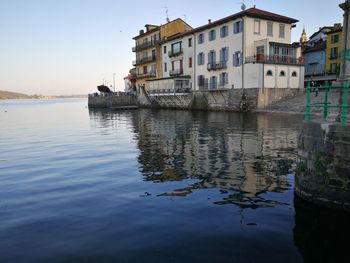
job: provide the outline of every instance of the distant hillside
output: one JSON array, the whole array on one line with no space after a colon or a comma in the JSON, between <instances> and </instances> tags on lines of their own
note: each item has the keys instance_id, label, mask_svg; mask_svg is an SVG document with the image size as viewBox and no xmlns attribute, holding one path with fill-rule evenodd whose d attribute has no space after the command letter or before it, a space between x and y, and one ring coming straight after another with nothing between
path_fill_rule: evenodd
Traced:
<instances>
[{"instance_id":1,"label":"distant hillside","mask_svg":"<svg viewBox=\"0 0 350 263\"><path fill-rule=\"evenodd\" d=\"M0 90L0 99L28 99L32 98L32 97L25 94L17 93L13 92L5 91Z\"/></svg>"},{"instance_id":2,"label":"distant hillside","mask_svg":"<svg viewBox=\"0 0 350 263\"><path fill-rule=\"evenodd\" d=\"M76 98L87 98L87 95L62 95L52 96L34 95L29 95L18 93L13 92L5 91L0 90L0 100L3 99L57 99Z\"/></svg>"}]
</instances>

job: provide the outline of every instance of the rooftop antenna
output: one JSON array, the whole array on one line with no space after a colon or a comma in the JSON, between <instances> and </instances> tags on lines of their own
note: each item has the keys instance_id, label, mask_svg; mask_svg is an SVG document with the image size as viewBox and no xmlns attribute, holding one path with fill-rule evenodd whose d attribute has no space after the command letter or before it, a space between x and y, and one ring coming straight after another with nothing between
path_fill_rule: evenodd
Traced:
<instances>
[{"instance_id":1,"label":"rooftop antenna","mask_svg":"<svg viewBox=\"0 0 350 263\"><path fill-rule=\"evenodd\" d=\"M169 13L169 10L167 6L163 7L165 10L166 16L166 20L168 24L170 21L168 13Z\"/></svg>"},{"instance_id":2,"label":"rooftop antenna","mask_svg":"<svg viewBox=\"0 0 350 263\"><path fill-rule=\"evenodd\" d=\"M183 14L184 19L185 23L187 19L187 15L185 14Z\"/></svg>"}]
</instances>

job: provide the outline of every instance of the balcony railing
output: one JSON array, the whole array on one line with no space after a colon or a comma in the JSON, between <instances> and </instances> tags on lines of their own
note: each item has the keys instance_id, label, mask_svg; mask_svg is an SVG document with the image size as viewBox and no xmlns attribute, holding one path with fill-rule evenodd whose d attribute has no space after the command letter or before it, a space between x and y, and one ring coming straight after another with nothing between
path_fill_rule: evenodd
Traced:
<instances>
[{"instance_id":1,"label":"balcony railing","mask_svg":"<svg viewBox=\"0 0 350 263\"><path fill-rule=\"evenodd\" d=\"M337 54L330 54L329 57L329 59L334 60L339 58L340 56Z\"/></svg>"},{"instance_id":2,"label":"balcony railing","mask_svg":"<svg viewBox=\"0 0 350 263\"><path fill-rule=\"evenodd\" d=\"M219 70L228 68L227 67L227 62L225 61L221 61L217 63L213 62L215 63L208 63L207 66L208 71L215 70Z\"/></svg>"},{"instance_id":3,"label":"balcony railing","mask_svg":"<svg viewBox=\"0 0 350 263\"><path fill-rule=\"evenodd\" d=\"M174 57L179 56L182 54L183 54L183 50L181 49L179 50L171 50L168 52L168 56L170 57Z\"/></svg>"},{"instance_id":4,"label":"balcony railing","mask_svg":"<svg viewBox=\"0 0 350 263\"><path fill-rule=\"evenodd\" d=\"M314 76L325 75L326 71L325 69L325 65L320 64L317 64L313 65L307 65L305 68L305 76Z\"/></svg>"},{"instance_id":5,"label":"balcony railing","mask_svg":"<svg viewBox=\"0 0 350 263\"><path fill-rule=\"evenodd\" d=\"M155 39L157 40L153 40L147 41L132 48L132 51L135 52L141 51L152 47L161 42L160 41L159 39Z\"/></svg>"},{"instance_id":6,"label":"balcony railing","mask_svg":"<svg viewBox=\"0 0 350 263\"><path fill-rule=\"evenodd\" d=\"M252 57L248 57L245 59L246 63L258 63L277 64L297 65L304 65L304 58L302 57L297 58L289 56L267 55L269 56L267 56L263 54L259 54L256 56Z\"/></svg>"},{"instance_id":7,"label":"balcony railing","mask_svg":"<svg viewBox=\"0 0 350 263\"><path fill-rule=\"evenodd\" d=\"M140 60L133 61L133 66L135 66L145 64L147 63L156 61L156 56L152 56L154 55L146 57L142 58L138 59Z\"/></svg>"},{"instance_id":8,"label":"balcony railing","mask_svg":"<svg viewBox=\"0 0 350 263\"><path fill-rule=\"evenodd\" d=\"M143 78L147 78L156 77L156 72L154 71L149 71L151 72L137 74L137 77L138 79Z\"/></svg>"},{"instance_id":9,"label":"balcony railing","mask_svg":"<svg viewBox=\"0 0 350 263\"><path fill-rule=\"evenodd\" d=\"M169 71L169 75L173 77L174 76L178 76L183 74L183 69L174 69L176 70L171 70Z\"/></svg>"}]
</instances>

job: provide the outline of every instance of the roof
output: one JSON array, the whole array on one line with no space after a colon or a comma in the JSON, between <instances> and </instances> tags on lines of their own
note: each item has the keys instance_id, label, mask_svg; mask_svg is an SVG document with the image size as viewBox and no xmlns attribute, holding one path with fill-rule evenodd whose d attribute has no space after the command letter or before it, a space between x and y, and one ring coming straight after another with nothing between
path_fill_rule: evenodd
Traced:
<instances>
[{"instance_id":1,"label":"roof","mask_svg":"<svg viewBox=\"0 0 350 263\"><path fill-rule=\"evenodd\" d=\"M311 35L309 39L312 39L313 38L318 34L325 30L329 30L330 31L334 29L334 27L332 26L323 26L325 27L321 27L318 31ZM328 32L323 32L326 33Z\"/></svg>"},{"instance_id":2,"label":"roof","mask_svg":"<svg viewBox=\"0 0 350 263\"><path fill-rule=\"evenodd\" d=\"M245 16L273 21L291 24L299 22L299 21L295 19L270 12L259 9L255 7L242 11L234 14L218 20L207 24L196 28L190 31L175 35L166 39L163 43L171 41L184 36L192 34L211 28L228 22Z\"/></svg>"},{"instance_id":3,"label":"roof","mask_svg":"<svg viewBox=\"0 0 350 263\"><path fill-rule=\"evenodd\" d=\"M342 27L335 29L326 33L328 36L328 34L332 34L336 33L341 32L343 31L343 27Z\"/></svg>"},{"instance_id":4,"label":"roof","mask_svg":"<svg viewBox=\"0 0 350 263\"><path fill-rule=\"evenodd\" d=\"M135 40L145 36L152 33L156 32L160 30L160 27L157 27L148 31L146 31L142 34L140 34L137 36L133 38ZM145 27L147 26L146 24Z\"/></svg>"},{"instance_id":5,"label":"roof","mask_svg":"<svg viewBox=\"0 0 350 263\"><path fill-rule=\"evenodd\" d=\"M204 30L230 21L238 18L246 16L255 18L259 18L273 21L287 23L292 24L298 22L298 20L284 16L273 13L259 9L253 7L235 14L210 23L200 27L194 29L194 32L196 32Z\"/></svg>"},{"instance_id":6,"label":"roof","mask_svg":"<svg viewBox=\"0 0 350 263\"><path fill-rule=\"evenodd\" d=\"M132 39L136 40L149 34L157 31L161 29L161 27L165 26L169 24L179 20L183 22L185 24L191 28L192 28L191 26L180 18L176 18L178 19L175 19L171 21L166 23L166 24L159 26L152 25L148 24L145 25L145 27L149 26L153 26L157 27L153 29L145 32L146 33L137 36Z\"/></svg>"},{"instance_id":7,"label":"roof","mask_svg":"<svg viewBox=\"0 0 350 263\"><path fill-rule=\"evenodd\" d=\"M309 53L323 50L326 50L326 41L318 41L320 42L316 42L314 46L306 47L304 51L303 50L304 55L305 53Z\"/></svg>"}]
</instances>

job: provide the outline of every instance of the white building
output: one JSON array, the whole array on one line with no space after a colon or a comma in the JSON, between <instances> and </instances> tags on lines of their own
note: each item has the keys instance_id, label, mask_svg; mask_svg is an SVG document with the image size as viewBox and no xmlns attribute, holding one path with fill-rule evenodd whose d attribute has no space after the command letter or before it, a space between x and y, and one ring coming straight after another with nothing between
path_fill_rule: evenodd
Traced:
<instances>
[{"instance_id":1,"label":"white building","mask_svg":"<svg viewBox=\"0 0 350 263\"><path fill-rule=\"evenodd\" d=\"M161 90L165 93L182 92L187 92L193 89L194 85L193 81L195 76L194 71L194 45L195 47L194 36L191 31L170 37L163 41L161 49L162 67L162 78L150 81L149 82L149 89L152 91L157 91Z\"/></svg>"},{"instance_id":2,"label":"white building","mask_svg":"<svg viewBox=\"0 0 350 263\"><path fill-rule=\"evenodd\" d=\"M203 90L265 88L299 88L303 86L304 78L304 64L299 46L291 43L291 31L297 20L258 9L254 7L219 20L213 22L209 19L208 24L168 39L162 43L162 78L149 82L149 90L175 90L184 88L194 90Z\"/></svg>"}]
</instances>

